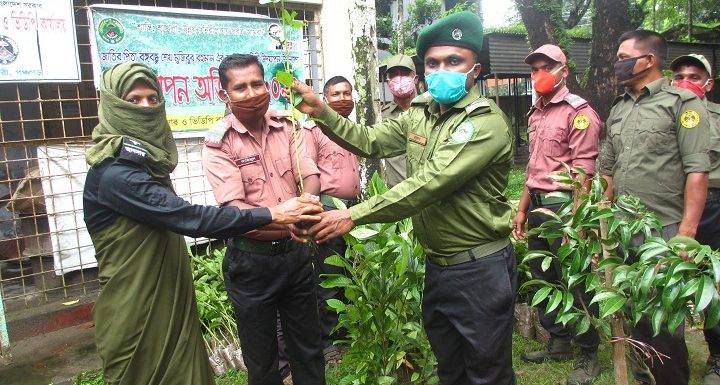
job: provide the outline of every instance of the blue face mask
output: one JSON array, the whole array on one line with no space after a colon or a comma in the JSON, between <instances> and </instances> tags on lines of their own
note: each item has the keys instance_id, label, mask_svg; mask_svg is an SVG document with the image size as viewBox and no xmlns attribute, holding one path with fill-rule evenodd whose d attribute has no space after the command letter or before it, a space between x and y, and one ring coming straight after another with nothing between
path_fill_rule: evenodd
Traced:
<instances>
[{"instance_id":1,"label":"blue face mask","mask_svg":"<svg viewBox=\"0 0 720 385\"><path fill-rule=\"evenodd\" d=\"M436 71L426 76L426 81L428 86L428 90L433 99L438 103L446 105L451 104L466 96L468 92L466 86L467 76L474 70L475 66L467 73L442 70Z\"/></svg>"}]
</instances>

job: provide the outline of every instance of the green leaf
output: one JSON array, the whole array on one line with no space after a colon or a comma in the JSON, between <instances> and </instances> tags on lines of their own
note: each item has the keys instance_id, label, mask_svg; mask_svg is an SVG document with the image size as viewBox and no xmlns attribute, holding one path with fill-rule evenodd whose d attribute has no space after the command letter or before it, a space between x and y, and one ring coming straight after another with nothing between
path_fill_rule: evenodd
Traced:
<instances>
[{"instance_id":1,"label":"green leaf","mask_svg":"<svg viewBox=\"0 0 720 385\"><path fill-rule=\"evenodd\" d=\"M639 287L640 291L643 295L648 295L653 279L655 276L655 270L654 266L648 266L642 276Z\"/></svg>"},{"instance_id":2,"label":"green leaf","mask_svg":"<svg viewBox=\"0 0 720 385\"><path fill-rule=\"evenodd\" d=\"M590 321L589 317L586 316L585 315L579 323L576 329L576 335L580 335L588 331L590 327Z\"/></svg>"},{"instance_id":3,"label":"green leaf","mask_svg":"<svg viewBox=\"0 0 720 385\"><path fill-rule=\"evenodd\" d=\"M697 270L697 268L695 265L688 262L682 262L675 267L672 272L673 275L683 271L693 270Z\"/></svg>"},{"instance_id":4,"label":"green leaf","mask_svg":"<svg viewBox=\"0 0 720 385\"><path fill-rule=\"evenodd\" d=\"M286 87L291 87L293 83L293 76L292 72L283 70L281 70L276 72L275 76L278 82L282 85Z\"/></svg>"},{"instance_id":5,"label":"green leaf","mask_svg":"<svg viewBox=\"0 0 720 385\"><path fill-rule=\"evenodd\" d=\"M603 291L598 293L591 299L590 305L597 302L605 301L612 298L621 298L619 294L615 292L611 291Z\"/></svg>"},{"instance_id":6,"label":"green leaf","mask_svg":"<svg viewBox=\"0 0 720 385\"><path fill-rule=\"evenodd\" d=\"M600 314L600 318L605 318L613 314L622 308L625 304L625 299L621 297L613 298L606 301L602 303Z\"/></svg>"},{"instance_id":7,"label":"green leaf","mask_svg":"<svg viewBox=\"0 0 720 385\"><path fill-rule=\"evenodd\" d=\"M550 256L548 256L544 258L541 264L541 268L544 272L548 270L552 262L552 257Z\"/></svg>"},{"instance_id":8,"label":"green leaf","mask_svg":"<svg viewBox=\"0 0 720 385\"><path fill-rule=\"evenodd\" d=\"M549 313L556 309L561 302L563 297L563 296L562 292L558 290L555 290L546 308L546 312Z\"/></svg>"},{"instance_id":9,"label":"green leaf","mask_svg":"<svg viewBox=\"0 0 720 385\"><path fill-rule=\"evenodd\" d=\"M342 267L347 269L350 267L348 263L343 260L339 255L335 254L328 257L324 260L324 263L333 266Z\"/></svg>"},{"instance_id":10,"label":"green leaf","mask_svg":"<svg viewBox=\"0 0 720 385\"><path fill-rule=\"evenodd\" d=\"M709 257L711 261L714 277L714 279L716 284L720 283L720 259L715 251L711 251L713 252L709 253Z\"/></svg>"},{"instance_id":11,"label":"green leaf","mask_svg":"<svg viewBox=\"0 0 720 385\"><path fill-rule=\"evenodd\" d=\"M671 334L674 333L677 328L680 324L684 322L685 318L685 313L681 310L675 313L670 315L668 319L667 326Z\"/></svg>"},{"instance_id":12,"label":"green leaf","mask_svg":"<svg viewBox=\"0 0 720 385\"><path fill-rule=\"evenodd\" d=\"M395 382L395 378L394 377L386 376L379 376L378 379L378 384L381 385L390 385L394 383Z\"/></svg>"},{"instance_id":13,"label":"green leaf","mask_svg":"<svg viewBox=\"0 0 720 385\"><path fill-rule=\"evenodd\" d=\"M717 326L720 321L720 300L718 300L718 297L714 297L711 302L706 313L705 325L703 326L707 329Z\"/></svg>"},{"instance_id":14,"label":"green leaf","mask_svg":"<svg viewBox=\"0 0 720 385\"><path fill-rule=\"evenodd\" d=\"M346 306L342 301L332 298L334 299L329 299L326 301L329 307L336 311L336 313L339 313L345 311L346 307Z\"/></svg>"},{"instance_id":15,"label":"green leaf","mask_svg":"<svg viewBox=\"0 0 720 385\"><path fill-rule=\"evenodd\" d=\"M533 297L533 299L531 304L534 308L536 306L548 297L549 293L554 289L550 286L545 286L537 291Z\"/></svg>"},{"instance_id":16,"label":"green leaf","mask_svg":"<svg viewBox=\"0 0 720 385\"><path fill-rule=\"evenodd\" d=\"M658 335L661 329L662 323L666 315L664 309L661 307L657 308L654 313L653 312L652 321L653 337Z\"/></svg>"},{"instance_id":17,"label":"green leaf","mask_svg":"<svg viewBox=\"0 0 720 385\"><path fill-rule=\"evenodd\" d=\"M681 292L680 293L680 297L683 298L694 295L699 288L702 283L700 279L698 278L694 278L685 284Z\"/></svg>"},{"instance_id":18,"label":"green leaf","mask_svg":"<svg viewBox=\"0 0 720 385\"><path fill-rule=\"evenodd\" d=\"M355 238L360 240L364 240L375 236L380 233L379 232L375 230L365 227L358 227L350 231L350 235Z\"/></svg>"},{"instance_id":19,"label":"green leaf","mask_svg":"<svg viewBox=\"0 0 720 385\"><path fill-rule=\"evenodd\" d=\"M572 308L574 300L573 296L570 292L566 292L563 296L563 311L566 312L570 310Z\"/></svg>"},{"instance_id":20,"label":"green leaf","mask_svg":"<svg viewBox=\"0 0 720 385\"><path fill-rule=\"evenodd\" d=\"M325 288L344 287L352 285L354 283L350 279L344 276L340 275L328 275L328 277L322 282L320 284L321 287Z\"/></svg>"},{"instance_id":21,"label":"green leaf","mask_svg":"<svg viewBox=\"0 0 720 385\"><path fill-rule=\"evenodd\" d=\"M703 311L708 305L713 297L716 293L716 290L713 279L708 276L703 276L702 279L703 283L700 290L696 293L696 301L695 305L697 311Z\"/></svg>"}]
</instances>

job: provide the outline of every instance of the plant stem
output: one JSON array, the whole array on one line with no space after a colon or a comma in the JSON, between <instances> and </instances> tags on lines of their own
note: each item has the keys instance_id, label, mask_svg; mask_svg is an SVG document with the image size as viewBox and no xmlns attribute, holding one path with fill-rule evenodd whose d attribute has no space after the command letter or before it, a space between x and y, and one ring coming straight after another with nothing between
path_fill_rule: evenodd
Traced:
<instances>
[{"instance_id":1,"label":"plant stem","mask_svg":"<svg viewBox=\"0 0 720 385\"><path fill-rule=\"evenodd\" d=\"M616 340L612 342L613 350L613 354L614 376L616 385L629 385L625 334L622 319L618 312L611 315L611 334ZM600 226L601 238L603 241L608 238L608 222L606 218L600 218ZM605 286L609 288L612 286L614 268L609 267L605 269ZM611 252L606 244L602 241L603 259L611 258ZM598 205L600 210L610 208L610 202L603 198Z\"/></svg>"}]
</instances>

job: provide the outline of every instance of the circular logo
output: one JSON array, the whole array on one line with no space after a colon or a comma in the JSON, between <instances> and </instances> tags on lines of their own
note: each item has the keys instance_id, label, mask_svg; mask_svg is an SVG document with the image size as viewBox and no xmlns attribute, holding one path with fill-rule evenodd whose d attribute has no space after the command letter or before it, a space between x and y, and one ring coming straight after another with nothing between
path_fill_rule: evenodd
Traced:
<instances>
[{"instance_id":1,"label":"circular logo","mask_svg":"<svg viewBox=\"0 0 720 385\"><path fill-rule=\"evenodd\" d=\"M462 31L458 28L457 28L452 31L452 38L455 40L461 40L463 36L463 35Z\"/></svg>"},{"instance_id":2,"label":"circular logo","mask_svg":"<svg viewBox=\"0 0 720 385\"><path fill-rule=\"evenodd\" d=\"M0 35L0 64L4 65L9 64L15 61L19 53L18 47L16 42L8 36Z\"/></svg>"},{"instance_id":3,"label":"circular logo","mask_svg":"<svg viewBox=\"0 0 720 385\"><path fill-rule=\"evenodd\" d=\"M591 123L589 118L584 114L578 114L574 119L573 123L573 127L576 129L580 130L584 130L588 128L589 127Z\"/></svg>"},{"instance_id":4,"label":"circular logo","mask_svg":"<svg viewBox=\"0 0 720 385\"><path fill-rule=\"evenodd\" d=\"M698 113L693 110L687 110L681 115L680 120L682 127L689 129L694 128L699 125L700 121L700 117Z\"/></svg>"},{"instance_id":5,"label":"circular logo","mask_svg":"<svg viewBox=\"0 0 720 385\"><path fill-rule=\"evenodd\" d=\"M116 44L120 42L123 38L125 33L124 28L122 24L119 20L112 18L106 18L101 20L98 27L98 32L102 40L110 44Z\"/></svg>"}]
</instances>

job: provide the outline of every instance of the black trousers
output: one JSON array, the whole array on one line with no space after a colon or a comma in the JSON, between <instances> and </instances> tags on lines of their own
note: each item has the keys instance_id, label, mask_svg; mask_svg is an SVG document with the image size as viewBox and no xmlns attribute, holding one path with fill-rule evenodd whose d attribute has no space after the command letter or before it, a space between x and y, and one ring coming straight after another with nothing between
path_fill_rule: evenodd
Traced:
<instances>
[{"instance_id":1,"label":"black trousers","mask_svg":"<svg viewBox=\"0 0 720 385\"><path fill-rule=\"evenodd\" d=\"M588 331L580 335L574 336L574 329L570 327L565 327L560 323L556 323L557 311L555 310L549 313L545 313L547 299L538 305L539 322L549 333L554 338L573 338L576 345L585 352L593 352L597 351L600 341L599 335L595 329L591 327ZM541 269L542 258L536 258L528 263L533 278L544 280L551 283L558 283L562 277L561 266L555 260L546 272ZM544 250L556 253L562 241L558 239L551 243L546 239L533 236L528 238L528 250ZM590 312L598 313L597 305L588 306L593 296L592 293L586 293L582 287L577 287L573 292L575 307L582 308L582 303L589 307ZM531 203L527 216L528 229L536 228L549 219L549 216L531 211L538 208ZM555 212L560 208L561 204L542 206Z\"/></svg>"},{"instance_id":2,"label":"black trousers","mask_svg":"<svg viewBox=\"0 0 720 385\"><path fill-rule=\"evenodd\" d=\"M631 328L631 338L648 344L670 358L664 358L662 364L658 359L654 359L652 365L648 365L657 385L687 385L689 380L689 356L685 341L684 322L672 335L665 326L657 336L653 337L651 322L647 317L643 317L636 326ZM679 224L672 224L663 227L662 239L668 240L677 234ZM636 247L644 243L644 238L641 234L631 240L631 246ZM635 375L638 380L647 382L647 375L643 374L635 367Z\"/></svg>"},{"instance_id":3,"label":"black trousers","mask_svg":"<svg viewBox=\"0 0 720 385\"><path fill-rule=\"evenodd\" d=\"M335 254L344 255L346 247L346 244L342 237L339 237L317 246L317 250L313 253L317 295L317 305L322 336L323 348L327 348L333 345L335 339L344 337L342 331L332 332L338 323L338 314L327 306L327 300L332 299L344 300L342 288L324 288L318 285L326 278L320 276L324 274L344 274L344 269L340 267L329 265L324 262L327 257Z\"/></svg>"},{"instance_id":4,"label":"black trousers","mask_svg":"<svg viewBox=\"0 0 720 385\"><path fill-rule=\"evenodd\" d=\"M516 380L512 365L512 330L514 307L517 290L517 270L515 256L511 245L499 251L473 261L451 266L441 266L427 261L423 305L424 326L432 348L438 361L438 376L442 385L514 385Z\"/></svg>"},{"instance_id":5,"label":"black trousers","mask_svg":"<svg viewBox=\"0 0 720 385\"><path fill-rule=\"evenodd\" d=\"M716 188L709 188L706 203L698 229L696 238L701 244L709 245L712 249L716 250L720 249L720 189ZM704 329L705 340L707 341L710 354L715 355L720 355L720 325L709 329Z\"/></svg>"},{"instance_id":6,"label":"black trousers","mask_svg":"<svg viewBox=\"0 0 720 385\"><path fill-rule=\"evenodd\" d=\"M324 367L312 265L309 251L306 246L296 244L294 249L278 255L269 255L246 252L229 247L223 263L224 276L227 290L234 305L236 320L245 363L248 369L249 385L282 385L278 365L278 337L277 318L279 314L293 378L295 385L325 385Z\"/></svg>"}]
</instances>

